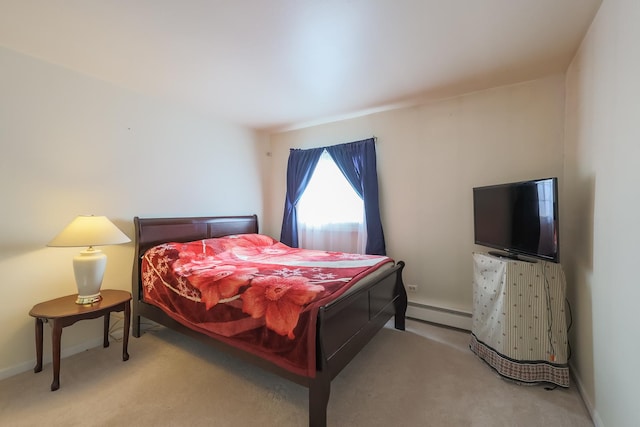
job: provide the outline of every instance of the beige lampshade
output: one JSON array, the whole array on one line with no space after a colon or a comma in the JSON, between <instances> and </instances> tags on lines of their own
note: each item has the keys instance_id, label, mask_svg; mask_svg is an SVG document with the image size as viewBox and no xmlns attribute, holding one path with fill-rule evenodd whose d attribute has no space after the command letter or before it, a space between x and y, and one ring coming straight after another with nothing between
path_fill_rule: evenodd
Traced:
<instances>
[{"instance_id":1,"label":"beige lampshade","mask_svg":"<svg viewBox=\"0 0 640 427\"><path fill-rule=\"evenodd\" d=\"M110 245L125 243L131 241L126 235L104 216L79 216L54 238L47 246L60 247L87 247L89 248L80 252L73 260L74 273L78 290L77 304L92 304L101 301L100 291L108 257L98 249L94 249L93 246Z\"/></svg>"},{"instance_id":2,"label":"beige lampshade","mask_svg":"<svg viewBox=\"0 0 640 427\"><path fill-rule=\"evenodd\" d=\"M46 245L53 247L76 247L95 246L119 244L130 242L130 239L105 216L78 216L52 240Z\"/></svg>"}]
</instances>

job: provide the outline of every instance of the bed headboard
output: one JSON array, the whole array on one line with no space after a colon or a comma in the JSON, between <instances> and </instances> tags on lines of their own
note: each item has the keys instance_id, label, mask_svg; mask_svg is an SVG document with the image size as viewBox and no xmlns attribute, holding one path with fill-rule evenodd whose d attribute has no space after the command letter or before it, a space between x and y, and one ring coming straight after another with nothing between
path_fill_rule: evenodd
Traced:
<instances>
[{"instance_id":1,"label":"bed headboard","mask_svg":"<svg viewBox=\"0 0 640 427\"><path fill-rule=\"evenodd\" d=\"M133 270L133 277L132 292L136 302L140 296L141 285L140 276L140 259L148 249L165 242L184 242L235 234L258 233L258 221L256 215L243 216L197 217L171 218L144 218L134 217L135 239L135 256Z\"/></svg>"},{"instance_id":2,"label":"bed headboard","mask_svg":"<svg viewBox=\"0 0 640 427\"><path fill-rule=\"evenodd\" d=\"M174 218L134 218L135 234L135 244L139 257L148 249L161 243L174 241L179 242L184 242L202 239L218 237L235 234L258 233L258 223L256 214L249 216L194 217Z\"/></svg>"}]
</instances>

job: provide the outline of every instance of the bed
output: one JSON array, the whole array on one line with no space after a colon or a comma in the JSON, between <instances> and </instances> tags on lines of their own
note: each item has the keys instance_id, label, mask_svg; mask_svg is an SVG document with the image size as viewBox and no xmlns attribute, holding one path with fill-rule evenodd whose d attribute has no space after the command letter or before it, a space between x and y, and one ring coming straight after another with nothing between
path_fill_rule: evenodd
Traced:
<instances>
[{"instance_id":1,"label":"bed","mask_svg":"<svg viewBox=\"0 0 640 427\"><path fill-rule=\"evenodd\" d=\"M133 270L132 291L133 335L140 338L142 317L195 338L309 388L309 426L326 426L331 381L393 316L395 329L404 330L407 297L402 278L404 261L377 263L372 274L368 272L356 274L346 290L335 291L335 297L319 297L295 314L304 325L277 327L283 323L271 322L277 326L268 328L269 322L261 319L263 331L259 333L246 324L258 318L250 309L261 304L239 306L238 295L211 295L211 291L200 288L193 294L200 296L186 305L200 304L199 311L214 311L226 305L218 302L229 301L230 307L236 304L235 312L244 312L246 319L229 318L224 330L206 327L211 322L193 323L185 320L184 304L172 306L172 302L162 302L171 292L166 292L156 302L149 276L154 268L150 262L159 254L177 253L175 249L184 247L193 252L194 246L208 252L213 247L226 247L232 239L266 242L267 237L258 234L258 216L241 216L172 218L134 218L135 234L135 256ZM265 343L280 343L293 338L303 344L274 351L253 351L257 335ZM180 265L173 270L177 275L184 271L195 274L200 265L180 257ZM249 288L233 282L231 288L237 293L242 292L248 302ZM246 268L257 283L254 267L261 267L255 264ZM263 252L279 252L282 245L274 240L277 250L269 248ZM251 336L251 341L237 343L235 338ZM250 250L232 251L236 259ZM233 327L237 336L231 337L224 332ZM173 288L183 287L179 276ZM238 327L246 328L237 332Z\"/></svg>"}]
</instances>

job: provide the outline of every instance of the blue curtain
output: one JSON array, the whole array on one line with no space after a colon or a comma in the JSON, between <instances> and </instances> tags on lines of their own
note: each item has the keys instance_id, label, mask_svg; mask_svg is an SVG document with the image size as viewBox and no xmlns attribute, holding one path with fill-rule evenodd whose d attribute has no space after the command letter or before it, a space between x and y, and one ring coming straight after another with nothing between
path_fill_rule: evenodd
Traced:
<instances>
[{"instance_id":1,"label":"blue curtain","mask_svg":"<svg viewBox=\"0 0 640 427\"><path fill-rule=\"evenodd\" d=\"M297 222L295 206L306 188L321 154L326 149L364 203L367 231L366 254L386 255L386 249L379 208L378 184L376 163L375 140L371 138L366 140L326 147L307 150L291 149L288 163L287 178L287 192L280 240L289 246L298 247Z\"/></svg>"},{"instance_id":2,"label":"blue curtain","mask_svg":"<svg viewBox=\"0 0 640 427\"><path fill-rule=\"evenodd\" d=\"M295 206L304 192L309 182L324 148L317 148L308 150L296 149L291 149L288 161L287 174L287 187L284 210L283 221L280 238L281 242L291 247L298 247L297 216Z\"/></svg>"},{"instance_id":3,"label":"blue curtain","mask_svg":"<svg viewBox=\"0 0 640 427\"><path fill-rule=\"evenodd\" d=\"M386 255L386 249L379 207L378 183L375 144L375 139L371 139L327 147L325 147L356 192L364 201L367 233L366 254Z\"/></svg>"}]
</instances>

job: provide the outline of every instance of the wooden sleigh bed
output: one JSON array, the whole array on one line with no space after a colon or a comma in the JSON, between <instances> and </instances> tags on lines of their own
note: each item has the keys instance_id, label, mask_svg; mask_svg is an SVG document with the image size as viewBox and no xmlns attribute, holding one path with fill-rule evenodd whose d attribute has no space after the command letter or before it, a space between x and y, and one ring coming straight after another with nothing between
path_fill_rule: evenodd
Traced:
<instances>
[{"instance_id":1,"label":"wooden sleigh bed","mask_svg":"<svg viewBox=\"0 0 640 427\"><path fill-rule=\"evenodd\" d=\"M135 257L133 269L132 291L133 337L140 337L140 325L142 317L195 338L302 385L309 389L309 426L326 426L331 381L390 319L395 316L395 329L405 330L405 316L407 305L407 296L402 279L404 262L398 261L352 292L346 293L334 301L318 308L315 324L315 371L310 375L295 373L266 359L185 325L156 305L145 302L142 275L143 258L148 250L166 242L189 242L226 236L258 233L257 216L241 216L176 218L134 218L135 232Z\"/></svg>"}]
</instances>

